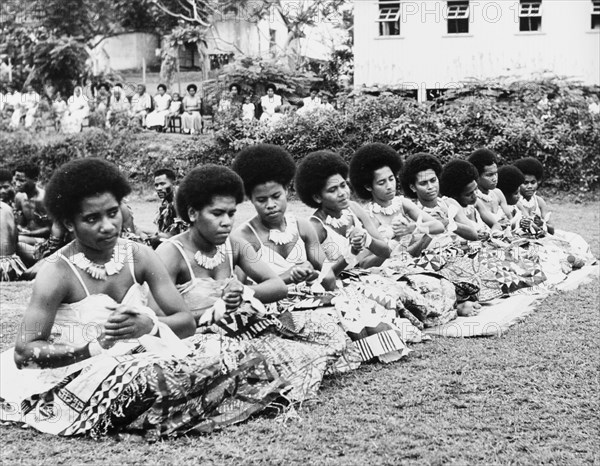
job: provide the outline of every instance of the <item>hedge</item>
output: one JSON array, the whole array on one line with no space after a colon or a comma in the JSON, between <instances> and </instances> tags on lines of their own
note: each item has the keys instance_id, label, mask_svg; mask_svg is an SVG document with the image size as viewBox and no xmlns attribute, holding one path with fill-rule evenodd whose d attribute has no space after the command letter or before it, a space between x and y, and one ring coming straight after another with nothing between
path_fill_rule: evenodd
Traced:
<instances>
[{"instance_id":1,"label":"hedge","mask_svg":"<svg viewBox=\"0 0 600 466\"><path fill-rule=\"evenodd\" d=\"M546 185L565 190L589 191L598 187L600 172L600 116L589 111L590 98L597 99L598 88L587 88L560 80L530 83L490 83L476 85L449 92L434 102L420 104L389 92L382 92L378 95L351 95L339 100L340 111L322 112L306 116L291 115L274 125L236 120L226 116L217 120L214 138L205 135L183 138L129 130L113 131L91 128L80 134L68 136L20 132L0 132L0 159L9 169L22 160L29 160L40 165L43 179L47 179L55 167L75 157L100 156L117 163L134 182L149 182L155 169L165 165L174 166L182 175L197 164L210 162L229 165L236 152L250 144L265 142L284 145L297 161L313 150L326 149L337 151L348 160L361 144L377 141L390 144L404 156L421 151L433 153L445 161L455 157L464 157L477 148L485 146L498 152L502 165L522 157L533 156L542 160L546 170Z\"/></svg>"}]
</instances>

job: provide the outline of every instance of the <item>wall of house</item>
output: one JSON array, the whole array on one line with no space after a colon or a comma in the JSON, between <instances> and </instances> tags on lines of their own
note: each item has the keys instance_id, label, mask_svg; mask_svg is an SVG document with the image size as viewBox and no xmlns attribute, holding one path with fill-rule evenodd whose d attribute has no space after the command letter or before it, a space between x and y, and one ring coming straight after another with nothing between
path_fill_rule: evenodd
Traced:
<instances>
[{"instance_id":1,"label":"wall of house","mask_svg":"<svg viewBox=\"0 0 600 466\"><path fill-rule=\"evenodd\" d=\"M207 42L209 54L232 53L242 53L246 55L257 56L269 55L270 51L270 30L276 30L276 48L280 51L284 48L287 40L287 27L281 16L278 12L274 11L270 15L258 22L249 21L241 17L234 16L224 21L219 21L215 23L210 36Z\"/></svg>"},{"instance_id":2,"label":"wall of house","mask_svg":"<svg viewBox=\"0 0 600 466\"><path fill-rule=\"evenodd\" d=\"M447 22L444 18L446 1L408 1L401 4L400 36L378 37L378 1L363 0L354 2L355 20L355 85L404 85L408 88L420 88L420 98L424 97L424 89L451 87L455 83L470 77L485 78L512 75L524 77L545 71L576 77L589 84L600 84L600 30L591 30L591 16L592 2L588 0L542 0L542 32L519 32L518 1L471 1L469 34L447 34Z\"/></svg>"},{"instance_id":3,"label":"wall of house","mask_svg":"<svg viewBox=\"0 0 600 466\"><path fill-rule=\"evenodd\" d=\"M118 71L132 69L141 69L144 57L148 66L160 65L160 58L156 56L156 49L160 47L158 36L146 33L128 33L104 39L95 49L92 54L94 65L97 71L105 71L111 69Z\"/></svg>"}]
</instances>

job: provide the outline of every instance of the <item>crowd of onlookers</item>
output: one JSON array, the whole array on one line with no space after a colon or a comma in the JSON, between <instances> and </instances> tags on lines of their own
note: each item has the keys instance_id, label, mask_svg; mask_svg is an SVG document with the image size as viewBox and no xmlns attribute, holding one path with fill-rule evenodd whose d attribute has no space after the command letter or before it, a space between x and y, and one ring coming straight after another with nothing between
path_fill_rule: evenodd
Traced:
<instances>
[{"instance_id":1,"label":"crowd of onlookers","mask_svg":"<svg viewBox=\"0 0 600 466\"><path fill-rule=\"evenodd\" d=\"M313 111L334 110L329 94L315 87L310 89L310 94L302 99L291 102L278 93L275 85L269 84L264 95L258 96L253 93L243 94L241 86L233 82L227 90L222 91L217 104L211 105L202 98L196 84L189 84L184 95L169 91L166 85L159 83L155 94L151 95L144 84L137 84L135 91L120 84L111 85L104 83L94 87L76 86L71 96L66 99L58 90L51 98L39 94L32 85L27 85L22 93L9 83L0 92L0 118L8 122L9 127L16 128L20 127L33 128L36 119L44 120L58 131L69 134L78 133L85 126L115 127L134 126L160 131L170 130L188 134L201 133L205 125L203 116L229 114L242 120L277 121L291 113L305 114Z\"/></svg>"}]
</instances>

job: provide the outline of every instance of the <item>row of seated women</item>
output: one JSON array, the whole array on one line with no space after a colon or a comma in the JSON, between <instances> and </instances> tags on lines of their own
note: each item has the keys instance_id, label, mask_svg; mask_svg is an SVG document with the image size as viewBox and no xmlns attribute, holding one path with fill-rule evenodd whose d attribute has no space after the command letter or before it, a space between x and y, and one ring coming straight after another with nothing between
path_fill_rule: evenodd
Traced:
<instances>
[{"instance_id":1,"label":"row of seated women","mask_svg":"<svg viewBox=\"0 0 600 466\"><path fill-rule=\"evenodd\" d=\"M368 361L394 362L407 353L406 342L420 342L424 327L446 323L460 314L476 312L476 299L484 300L543 283L546 278L537 249L502 241L510 235L493 221L490 234L483 232L464 210L478 202L473 185L479 177L472 165L442 171L437 159L424 153L410 157L401 175L405 190L415 201L396 195L396 175L401 166L399 155L385 145L373 144L356 151L349 170L356 193L369 201L365 207L351 200L347 164L337 155L324 150L308 155L297 168L291 156L279 146L253 146L238 154L231 169L211 164L195 168L181 181L176 200L178 213L191 228L163 243L155 252L145 246L121 239L121 202L131 189L115 165L99 159L78 159L57 169L47 187L45 200L49 214L64 225L76 238L45 261L33 285L33 293L17 335L16 347L3 353L0 368L0 419L30 425L41 431L59 435L101 435L123 429L142 429L148 438L207 432L245 419L262 410L314 398L324 375L347 372ZM288 188L293 179L300 199L315 210L310 219L296 218L287 211ZM253 203L257 216L233 230L236 208L245 196ZM461 260L479 261L477 274L461 274ZM496 254L485 254L485 245L498 243ZM451 197L439 198L438 176L442 187ZM514 247L522 247L522 257L514 253ZM463 243L460 238L469 239L478 246Z\"/></svg>"}]
</instances>

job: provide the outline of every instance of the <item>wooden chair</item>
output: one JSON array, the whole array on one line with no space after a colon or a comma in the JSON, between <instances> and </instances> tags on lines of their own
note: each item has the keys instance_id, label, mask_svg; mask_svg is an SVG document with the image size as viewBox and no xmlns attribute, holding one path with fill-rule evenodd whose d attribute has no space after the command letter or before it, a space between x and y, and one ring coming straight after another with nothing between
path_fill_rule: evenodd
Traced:
<instances>
[{"instance_id":1,"label":"wooden chair","mask_svg":"<svg viewBox=\"0 0 600 466\"><path fill-rule=\"evenodd\" d=\"M181 116L171 116L173 117L169 117L168 128L171 133L176 132L182 133L182 121Z\"/></svg>"}]
</instances>

